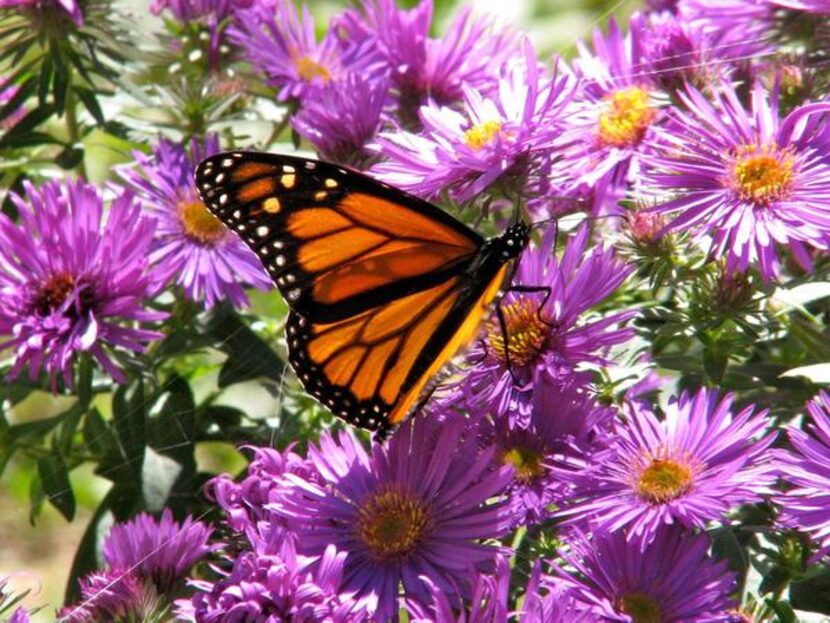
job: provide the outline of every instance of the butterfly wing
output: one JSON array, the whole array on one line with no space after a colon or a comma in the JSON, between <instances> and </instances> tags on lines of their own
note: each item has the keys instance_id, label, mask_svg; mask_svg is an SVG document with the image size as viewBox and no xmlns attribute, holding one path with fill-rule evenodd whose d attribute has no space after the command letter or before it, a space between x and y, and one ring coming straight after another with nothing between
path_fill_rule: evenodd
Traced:
<instances>
[{"instance_id":1,"label":"butterfly wing","mask_svg":"<svg viewBox=\"0 0 830 623\"><path fill-rule=\"evenodd\" d=\"M370 309L348 318L329 323L315 323L292 310L286 326L290 360L307 391L339 417L360 427L386 432L405 419L415 407L428 382L454 353L474 337L485 309L496 295L504 279L506 268L504 264L491 271L456 275L432 287L401 297L386 305Z\"/></svg>"},{"instance_id":2,"label":"butterfly wing","mask_svg":"<svg viewBox=\"0 0 830 623\"><path fill-rule=\"evenodd\" d=\"M477 255L484 241L479 235L433 205L414 196L392 188L359 173L314 160L256 152L226 152L201 161L196 173L197 187L210 211L240 236L257 255L292 308L309 321L328 323L345 319L443 283L464 271Z\"/></svg>"}]
</instances>

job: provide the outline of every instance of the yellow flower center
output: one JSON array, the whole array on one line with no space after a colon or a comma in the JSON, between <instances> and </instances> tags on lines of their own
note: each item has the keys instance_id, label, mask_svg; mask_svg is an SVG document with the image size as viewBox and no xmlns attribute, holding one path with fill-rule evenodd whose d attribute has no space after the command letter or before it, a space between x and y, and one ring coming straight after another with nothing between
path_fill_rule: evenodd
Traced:
<instances>
[{"instance_id":1,"label":"yellow flower center","mask_svg":"<svg viewBox=\"0 0 830 623\"><path fill-rule=\"evenodd\" d=\"M388 489L376 492L367 497L358 511L357 534L366 545L376 560L383 561L405 560L417 547L432 527L432 515L429 506L422 500L406 492L395 489Z\"/></svg>"},{"instance_id":2,"label":"yellow flower center","mask_svg":"<svg viewBox=\"0 0 830 623\"><path fill-rule=\"evenodd\" d=\"M207 245L214 244L226 235L227 230L223 224L212 214L208 210L202 202L202 200L182 200L178 205L180 219L186 236L195 242Z\"/></svg>"},{"instance_id":3,"label":"yellow flower center","mask_svg":"<svg viewBox=\"0 0 830 623\"><path fill-rule=\"evenodd\" d=\"M465 143L473 150L478 150L490 143L501 130L502 126L500 121L491 120L472 127L465 132Z\"/></svg>"},{"instance_id":4,"label":"yellow flower center","mask_svg":"<svg viewBox=\"0 0 830 623\"><path fill-rule=\"evenodd\" d=\"M626 147L636 145L643 137L646 131L656 115L656 110L649 106L649 94L644 90L637 87L629 87L614 92L604 97L608 109L600 115L599 124L599 135L601 142L607 145L618 147Z\"/></svg>"},{"instance_id":5,"label":"yellow flower center","mask_svg":"<svg viewBox=\"0 0 830 623\"><path fill-rule=\"evenodd\" d=\"M35 301L35 308L42 315L46 316L58 309L63 305L73 292L75 285L75 280L72 275L65 273L59 273L52 276L40 285Z\"/></svg>"},{"instance_id":6,"label":"yellow flower center","mask_svg":"<svg viewBox=\"0 0 830 623\"><path fill-rule=\"evenodd\" d=\"M627 614L632 618L634 623L660 623L660 611L659 606L654 599L642 593L630 593L619 598L615 604L617 609Z\"/></svg>"},{"instance_id":7,"label":"yellow flower center","mask_svg":"<svg viewBox=\"0 0 830 623\"><path fill-rule=\"evenodd\" d=\"M305 81L309 82L315 79L320 79L323 83L327 83L331 80L331 75L328 69L324 66L307 56L299 56L294 61L295 67L300 78Z\"/></svg>"},{"instance_id":8,"label":"yellow flower center","mask_svg":"<svg viewBox=\"0 0 830 623\"><path fill-rule=\"evenodd\" d=\"M502 305L502 311L505 321L507 336L507 346L505 350L505 338L497 318L492 320L487 324L487 341L489 346L498 358L507 363L506 351L508 353L511 366L524 366L536 358L545 342L549 332L549 326L540 318L539 302L530 298L518 298L514 302Z\"/></svg>"},{"instance_id":9,"label":"yellow flower center","mask_svg":"<svg viewBox=\"0 0 830 623\"><path fill-rule=\"evenodd\" d=\"M758 145L754 144L741 146L737 151L733 165L730 185L740 198L745 201L750 201L758 205L765 206L772 202L786 198L792 186L794 161L791 153L786 150L781 150L774 144Z\"/></svg>"},{"instance_id":10,"label":"yellow flower center","mask_svg":"<svg viewBox=\"0 0 830 623\"><path fill-rule=\"evenodd\" d=\"M647 466L640 473L635 486L636 493L643 499L651 503L659 504L667 502L677 498L689 491L693 483L694 471L690 465L681 463L668 458L653 458Z\"/></svg>"},{"instance_id":11,"label":"yellow flower center","mask_svg":"<svg viewBox=\"0 0 830 623\"><path fill-rule=\"evenodd\" d=\"M542 455L538 452L529 448L515 447L505 452L503 456L503 462L508 465L512 465L515 470L515 474L514 478L521 483L528 484L532 482L543 475L544 471L542 464Z\"/></svg>"}]
</instances>

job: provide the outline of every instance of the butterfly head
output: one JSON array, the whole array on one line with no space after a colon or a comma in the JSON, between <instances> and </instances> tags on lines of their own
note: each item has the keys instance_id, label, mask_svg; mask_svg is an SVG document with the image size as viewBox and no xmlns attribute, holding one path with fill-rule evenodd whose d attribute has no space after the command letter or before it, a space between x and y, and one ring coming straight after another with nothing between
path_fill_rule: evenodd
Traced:
<instances>
[{"instance_id":1,"label":"butterfly head","mask_svg":"<svg viewBox=\"0 0 830 623\"><path fill-rule=\"evenodd\" d=\"M530 226L522 221L518 221L507 229L498 239L500 249L504 261L518 257L527 245L529 240Z\"/></svg>"}]
</instances>

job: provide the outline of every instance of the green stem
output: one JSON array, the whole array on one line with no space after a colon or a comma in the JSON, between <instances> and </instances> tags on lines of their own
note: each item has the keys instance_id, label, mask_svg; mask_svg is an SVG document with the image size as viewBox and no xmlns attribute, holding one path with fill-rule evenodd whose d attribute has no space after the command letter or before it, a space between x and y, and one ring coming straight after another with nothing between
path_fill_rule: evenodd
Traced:
<instances>
[{"instance_id":1,"label":"green stem","mask_svg":"<svg viewBox=\"0 0 830 623\"><path fill-rule=\"evenodd\" d=\"M65 111L67 130L70 144L74 146L80 142L80 136L78 123L76 113L76 102L70 79L70 83L67 88L66 105ZM85 181L88 179L85 163L85 158L82 158L76 168L76 172L78 177Z\"/></svg>"}]
</instances>

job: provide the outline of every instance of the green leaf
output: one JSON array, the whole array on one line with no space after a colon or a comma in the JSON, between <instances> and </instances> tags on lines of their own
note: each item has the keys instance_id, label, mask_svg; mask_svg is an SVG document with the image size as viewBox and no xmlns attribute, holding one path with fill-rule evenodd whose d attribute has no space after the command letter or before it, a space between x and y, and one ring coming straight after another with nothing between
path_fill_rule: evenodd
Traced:
<instances>
[{"instance_id":1,"label":"green leaf","mask_svg":"<svg viewBox=\"0 0 830 623\"><path fill-rule=\"evenodd\" d=\"M147 407L144 394L143 382L139 379L131 385L119 387L113 395L113 413L115 430L120 443L122 455L121 459L133 475L136 482L140 482L145 448L147 444Z\"/></svg>"},{"instance_id":2,"label":"green leaf","mask_svg":"<svg viewBox=\"0 0 830 623\"><path fill-rule=\"evenodd\" d=\"M154 451L151 447L147 447L144 454L144 462L142 466L142 499L145 507L152 512L158 512L165 507L175 484L182 472L182 466L174 459Z\"/></svg>"},{"instance_id":3,"label":"green leaf","mask_svg":"<svg viewBox=\"0 0 830 623\"><path fill-rule=\"evenodd\" d=\"M56 453L42 458L38 462L38 472L44 492L48 500L69 522L73 520L76 508L74 493L72 489L66 464L60 454Z\"/></svg>"},{"instance_id":4,"label":"green leaf","mask_svg":"<svg viewBox=\"0 0 830 623\"><path fill-rule=\"evenodd\" d=\"M193 458L193 449L199 435L196 418L195 404L190 386L185 380L175 375L165 383L165 391L161 397L161 408L159 414L150 420L153 429L152 444L157 451L176 459L179 463L192 465L195 472L195 462Z\"/></svg>"},{"instance_id":5,"label":"green leaf","mask_svg":"<svg viewBox=\"0 0 830 623\"><path fill-rule=\"evenodd\" d=\"M65 603L72 603L77 601L81 598L78 579L100 567L98 553L100 545L114 522L114 518L111 509L113 499L117 494L118 487L114 487L105 497L97 508L86 529L75 554L66 587L64 599Z\"/></svg>"},{"instance_id":6,"label":"green leaf","mask_svg":"<svg viewBox=\"0 0 830 623\"><path fill-rule=\"evenodd\" d=\"M741 576L748 570L750 563L746 550L739 541L734 531L731 527L718 528L711 532L713 553L716 559L724 559L728 561L729 568L738 572Z\"/></svg>"},{"instance_id":7,"label":"green leaf","mask_svg":"<svg viewBox=\"0 0 830 623\"><path fill-rule=\"evenodd\" d=\"M801 581L791 582L789 593L790 602L795 609L821 613L830 616L830 568L825 567L814 576Z\"/></svg>"},{"instance_id":8,"label":"green leaf","mask_svg":"<svg viewBox=\"0 0 830 623\"><path fill-rule=\"evenodd\" d=\"M229 305L223 305L215 308L209 322L208 332L219 341L218 348L229 355L220 372L218 382L220 388L236 383L262 377L278 381L283 375L285 364L268 345L249 328Z\"/></svg>"},{"instance_id":9,"label":"green leaf","mask_svg":"<svg viewBox=\"0 0 830 623\"><path fill-rule=\"evenodd\" d=\"M84 441L92 453L99 457L112 456L118 456L118 442L113 431L96 408L92 408L86 415L84 419L83 434Z\"/></svg>"},{"instance_id":10,"label":"green leaf","mask_svg":"<svg viewBox=\"0 0 830 623\"><path fill-rule=\"evenodd\" d=\"M53 115L55 111L54 107L47 104L38 107L32 110L9 130L0 140L0 147L20 145L20 139L24 136L31 133L33 129L42 123Z\"/></svg>"},{"instance_id":11,"label":"green leaf","mask_svg":"<svg viewBox=\"0 0 830 623\"><path fill-rule=\"evenodd\" d=\"M104 115L96 96L95 92L88 88L75 86L74 90L87 110L93 117L99 125L103 125L105 121Z\"/></svg>"}]
</instances>

